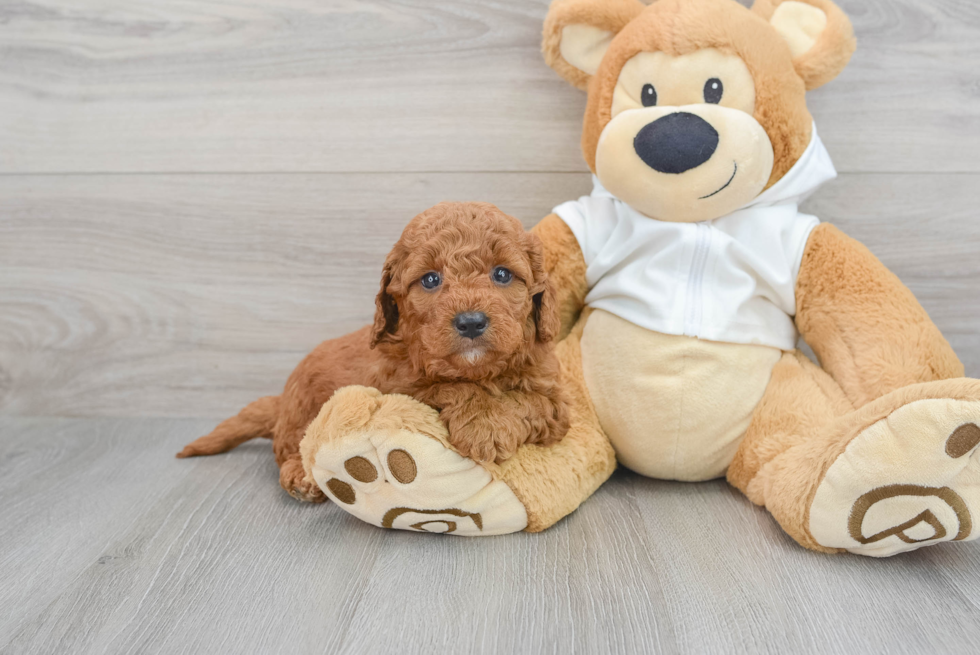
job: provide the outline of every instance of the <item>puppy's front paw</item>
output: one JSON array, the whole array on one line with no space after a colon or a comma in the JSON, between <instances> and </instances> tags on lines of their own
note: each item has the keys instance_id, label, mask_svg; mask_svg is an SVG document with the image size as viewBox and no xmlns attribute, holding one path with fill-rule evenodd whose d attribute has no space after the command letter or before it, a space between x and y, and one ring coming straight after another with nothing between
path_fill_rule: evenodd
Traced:
<instances>
[{"instance_id":1,"label":"puppy's front paw","mask_svg":"<svg viewBox=\"0 0 980 655\"><path fill-rule=\"evenodd\" d=\"M527 425L515 413L501 410L493 406L474 406L442 411L442 417L446 420L449 431L448 440L456 450L465 456L484 464L495 462L502 463L514 455L527 436Z\"/></svg>"},{"instance_id":2,"label":"puppy's front paw","mask_svg":"<svg viewBox=\"0 0 980 655\"><path fill-rule=\"evenodd\" d=\"M464 426L456 428L450 427L449 440L453 447L462 455L483 464L504 461L514 453L499 448L493 437L493 429L489 422L482 420L474 420Z\"/></svg>"}]
</instances>

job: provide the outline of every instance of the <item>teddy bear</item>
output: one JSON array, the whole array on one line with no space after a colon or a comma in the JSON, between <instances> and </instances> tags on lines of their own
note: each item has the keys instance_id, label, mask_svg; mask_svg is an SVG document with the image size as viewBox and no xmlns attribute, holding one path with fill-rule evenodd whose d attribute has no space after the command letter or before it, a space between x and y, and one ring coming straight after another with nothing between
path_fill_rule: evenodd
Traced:
<instances>
[{"instance_id":1,"label":"teddy bear","mask_svg":"<svg viewBox=\"0 0 980 655\"><path fill-rule=\"evenodd\" d=\"M806 106L806 94L842 72L856 46L850 20L831 0L756 0L751 9L731 0L554 0L544 23L543 50L546 61L563 79L589 93L580 141L595 184L591 194L562 204L533 228L544 244L547 272L557 288L563 325L557 350L572 407L568 436L552 447L526 445L504 463L480 465L452 450L437 411L408 399L354 386L336 393L309 427L301 448L306 473L336 504L360 519L387 528L470 535L543 530L575 510L621 465L642 475L665 480L696 481L724 477L750 501L765 508L792 539L807 549L882 557L946 541L967 541L980 536L972 517L980 511L980 381L966 378L962 364L911 292L860 243L797 208L806 197L837 174ZM361 481L344 463L368 459L377 475ZM330 493L332 479L353 490L340 499ZM796 349L800 336L810 346L819 365Z\"/></svg>"}]
</instances>

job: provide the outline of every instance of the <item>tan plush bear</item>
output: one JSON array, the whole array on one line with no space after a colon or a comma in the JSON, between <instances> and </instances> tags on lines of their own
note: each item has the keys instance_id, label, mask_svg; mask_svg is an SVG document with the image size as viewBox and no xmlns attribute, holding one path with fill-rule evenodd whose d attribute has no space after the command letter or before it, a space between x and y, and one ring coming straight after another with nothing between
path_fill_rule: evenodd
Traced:
<instances>
[{"instance_id":1,"label":"tan plush bear","mask_svg":"<svg viewBox=\"0 0 980 655\"><path fill-rule=\"evenodd\" d=\"M808 549L885 556L931 544L980 536L980 382L964 378L963 366L915 298L868 250L833 227L798 211L799 201L836 174L806 106L805 93L834 78L845 66L856 45L848 18L829 0L758 0L750 10L731 0L658 0L648 7L636 0L555 0L544 30L544 58L567 81L589 92L581 143L596 184L591 195L559 206L534 229L545 243L548 272L559 288L565 337L558 349L573 404L572 430L553 448L526 446L501 466L481 467L451 451L436 412L416 403L355 387L331 399L307 433L303 448L305 469L326 493L359 518L387 527L472 534L544 529L571 511L608 478L617 461L639 473L660 479L701 480L724 476L753 502L766 507L789 535ZM359 482L344 465L354 458L367 458L378 475ZM794 348L801 334L822 364L816 366ZM333 479L354 491L341 499L330 493ZM397 473L411 461L411 481Z\"/></svg>"}]
</instances>

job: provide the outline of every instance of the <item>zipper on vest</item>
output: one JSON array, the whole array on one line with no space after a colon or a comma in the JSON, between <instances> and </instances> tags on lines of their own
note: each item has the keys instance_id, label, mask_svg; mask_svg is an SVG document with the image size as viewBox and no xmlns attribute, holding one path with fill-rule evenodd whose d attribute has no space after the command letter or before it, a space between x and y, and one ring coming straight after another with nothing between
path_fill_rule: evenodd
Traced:
<instances>
[{"instance_id":1,"label":"zipper on vest","mask_svg":"<svg viewBox=\"0 0 980 655\"><path fill-rule=\"evenodd\" d=\"M698 337L700 335L703 311L703 282L712 237L711 228L708 222L698 222L696 226L696 235L695 246L687 288L687 303L684 332L686 336Z\"/></svg>"}]
</instances>

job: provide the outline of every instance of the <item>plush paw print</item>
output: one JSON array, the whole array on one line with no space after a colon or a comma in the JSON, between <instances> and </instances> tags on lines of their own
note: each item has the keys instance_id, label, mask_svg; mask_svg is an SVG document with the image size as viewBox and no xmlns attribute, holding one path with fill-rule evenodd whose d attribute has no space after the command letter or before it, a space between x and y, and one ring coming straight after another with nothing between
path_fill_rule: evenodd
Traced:
<instances>
[{"instance_id":1,"label":"plush paw print","mask_svg":"<svg viewBox=\"0 0 980 655\"><path fill-rule=\"evenodd\" d=\"M448 442L446 430L435 410L406 396L386 395L367 387L347 387L336 392L307 430L301 448L306 475L338 506L360 519L380 527L465 536L485 536L519 531L527 526L527 512L509 487L493 477L488 469L454 451Z\"/></svg>"},{"instance_id":2,"label":"plush paw print","mask_svg":"<svg viewBox=\"0 0 980 655\"><path fill-rule=\"evenodd\" d=\"M980 401L974 401L926 398L909 403L861 431L829 469L815 494L810 510L810 531L820 544L871 556L886 556L942 541L973 540L980 535Z\"/></svg>"}]
</instances>

